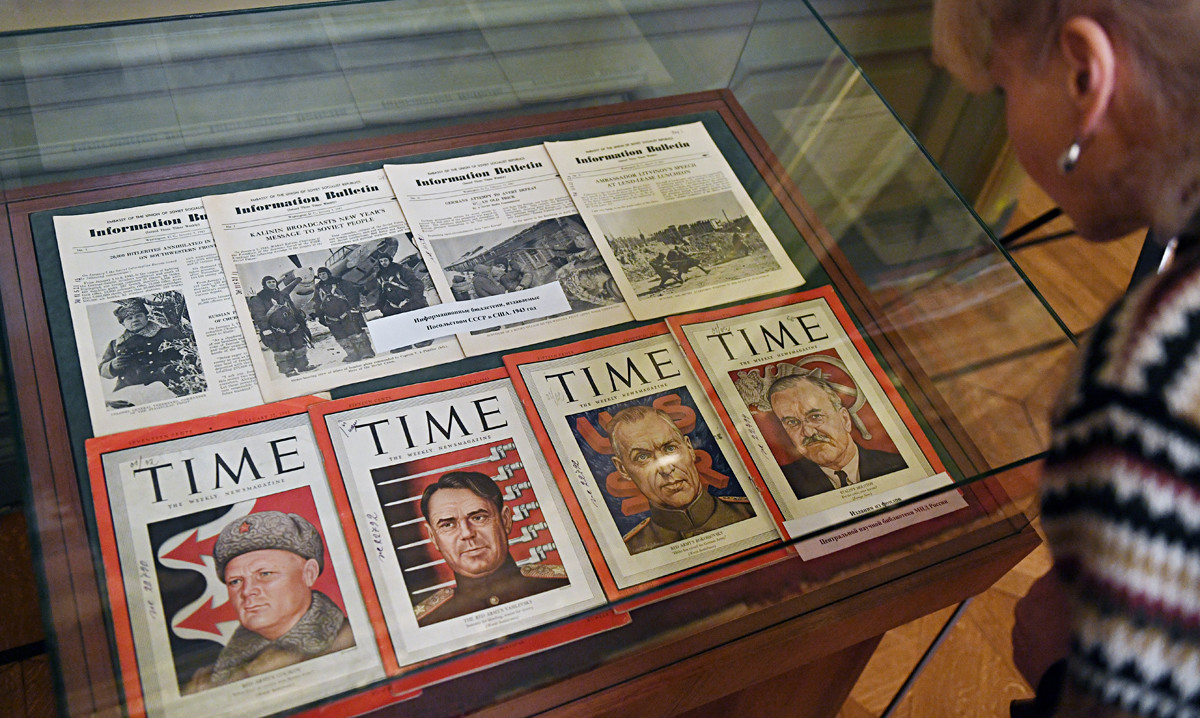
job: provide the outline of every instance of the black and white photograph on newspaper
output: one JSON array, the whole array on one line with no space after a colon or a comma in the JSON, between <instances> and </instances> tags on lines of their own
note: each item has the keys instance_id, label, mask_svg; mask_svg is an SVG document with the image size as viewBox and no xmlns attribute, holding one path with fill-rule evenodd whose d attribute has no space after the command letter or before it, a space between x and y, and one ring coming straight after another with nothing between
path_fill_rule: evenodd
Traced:
<instances>
[{"instance_id":1,"label":"black and white photograph on newspaper","mask_svg":"<svg viewBox=\"0 0 1200 718\"><path fill-rule=\"evenodd\" d=\"M458 334L467 355L507 349L628 321L632 318L616 283L581 217L577 212L542 145L432 162L384 166L428 266L440 268L433 280L444 301L466 301L512 295L523 297L538 289L564 297L565 311Z\"/></svg>"},{"instance_id":2,"label":"black and white photograph on newspaper","mask_svg":"<svg viewBox=\"0 0 1200 718\"><path fill-rule=\"evenodd\" d=\"M382 170L354 174L204 198L234 301L264 397L271 401L452 361L463 356L454 337L431 340L422 337L383 342L371 332L371 320L422 309L439 302L425 265L409 237L408 227Z\"/></svg>"},{"instance_id":3,"label":"black and white photograph on newspaper","mask_svg":"<svg viewBox=\"0 0 1200 718\"><path fill-rule=\"evenodd\" d=\"M722 192L712 196L682 200L668 204L637 208L598 216L597 221L639 299L664 298L685 293L712 284L724 284L775 270L779 265L742 207L731 192Z\"/></svg>"},{"instance_id":4,"label":"black and white photograph on newspaper","mask_svg":"<svg viewBox=\"0 0 1200 718\"><path fill-rule=\"evenodd\" d=\"M96 362L101 377L106 406L116 409L144 405L202 393L208 388L190 317L183 294L178 291L163 291L144 297L134 296L88 306L89 325L94 338L94 346L103 348Z\"/></svg>"},{"instance_id":5,"label":"black and white photograph on newspaper","mask_svg":"<svg viewBox=\"0 0 1200 718\"><path fill-rule=\"evenodd\" d=\"M95 436L231 411L262 403L262 399L201 200L193 200L53 218L81 376Z\"/></svg>"},{"instance_id":6,"label":"black and white photograph on newspaper","mask_svg":"<svg viewBox=\"0 0 1200 718\"><path fill-rule=\"evenodd\" d=\"M246 300L262 350L272 356L267 370L280 376L295 376L324 367L369 360L380 353L369 332L369 320L426 307L438 303L425 267L406 234L343 247L248 263L238 268L246 287ZM386 350L394 354L433 343L428 340Z\"/></svg>"},{"instance_id":7,"label":"black and white photograph on newspaper","mask_svg":"<svg viewBox=\"0 0 1200 718\"><path fill-rule=\"evenodd\" d=\"M699 309L801 286L802 277L701 122L676 126L569 141L546 142L546 147L634 316L641 321Z\"/></svg>"}]
</instances>

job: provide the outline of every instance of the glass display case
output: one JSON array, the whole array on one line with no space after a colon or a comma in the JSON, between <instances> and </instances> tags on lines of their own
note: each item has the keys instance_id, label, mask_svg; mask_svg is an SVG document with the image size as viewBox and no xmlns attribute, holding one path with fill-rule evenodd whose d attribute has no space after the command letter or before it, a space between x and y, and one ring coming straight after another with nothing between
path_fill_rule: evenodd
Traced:
<instances>
[{"instance_id":1,"label":"glass display case","mask_svg":"<svg viewBox=\"0 0 1200 718\"><path fill-rule=\"evenodd\" d=\"M687 714L793 705L796 715L834 715L884 631L982 591L1039 541L1031 527L1031 476L1046 442L1049 398L1039 388L1063 373L1075 342L929 154L960 164L955 148L968 141L939 127L958 114L988 113L953 99L895 109L884 101L826 21L805 2L609 1L345 2L26 32L1 36L4 240L0 281L21 453L30 475L31 512L61 708L66 714L196 715L219 704L248 714ZM194 557L189 611L166 605L182 541L152 538L162 525L201 513L182 500L153 520L132 506L168 502L147 455L126 461L154 481L125 492L104 457L294 417L315 428L324 468L310 519L254 549L327 560L339 573L339 607L358 628L350 647L192 691L194 671L182 667L191 643L211 643L189 666L215 659L252 620L232 613L228 564L212 543ZM510 293L575 283L604 265L634 313L525 333L503 330L476 336L464 354L386 370L389 355L425 349L374 333L388 319L377 296L359 303L377 350L358 359L317 304L307 315L306 359L281 363L271 326L253 324L251 301L268 280L224 243L240 224L218 217L255 212L299 187L335 188L335 213L363 209L345 199L353 177L375 177L405 207L408 239L393 230L369 255L370 279L354 279L364 296L382 285L378 258L423 257L423 288L446 309L486 300L481 264L514 274ZM545 549L561 556L572 586L595 587L595 600L548 602L521 594L444 621L438 635L424 613L467 593L436 535L430 507L437 490L405 495L429 562L448 565L418 592L395 531L379 531L349 469L361 451L339 436L438 391L469 397L479 387L512 380L515 415L474 405L484 425L527 413L531 428L511 440L485 472L521 472L516 484L536 493L543 522L501 505L512 556L526 575L546 566ZM183 389L151 414L91 387L123 380L104 351L109 324L162 302L157 274L194 271L197 279L229 289L257 353L256 377L282 385L283 405L225 399L200 419L187 416ZM704 493L723 505L744 503L777 537L759 542L714 529L635 547L662 508L621 457L614 427L625 404L651 402L703 466ZM446 260L435 253L437 231L458 220L448 196L398 189L397 178L428 170L427 187L466 177L498 153L547 152L575 204L549 231L535 218L504 226L503 238L476 229ZM835 477L823 499L786 477L806 455L797 433L815 429L831 418L811 411L789 418L767 386L828 355L820 373L854 412L859 483ZM106 239L168 216L151 213L167 203L200 207L222 255L167 265L168 237L122 265L111 248L80 260L70 232ZM368 271L365 234L330 246L295 242L281 268L320 291L321 277ZM602 354L627 390L638 370L663 380L647 393L563 409L571 395L563 377L576 370L598 398L596 377L568 360ZM864 25L885 29L873 46L903 54L920 46L921 30L904 6L856 6ZM782 318L753 340L739 321L771 312L826 311L820 337L806 318L807 343L785 332ZM695 151L668 164L615 165L600 203L583 188L618 153ZM196 524L254 533L254 511L231 500ZM750 352L735 367L700 347L702 337L735 336ZM868 476L869 448L885 445L905 466ZM318 525L327 555L277 538ZM578 462L557 442L551 413L576 427ZM677 173L654 203L638 174ZM204 640L195 606L221 607ZM588 497L612 509L615 527L600 528ZM206 374L210 386L248 368L226 363ZM799 344L786 368L756 357ZM518 546L548 529L557 544L531 552ZM403 579L376 571L372 535L382 560L400 564ZM99 217L120 217L125 227L69 230ZM933 128L934 148L922 147L908 127ZM417 220L418 201L442 202L432 219ZM538 394L537 377L558 377L560 392ZM271 443L279 476L294 455ZM507 622L506 613L541 612L544 620ZM439 455L466 451L467 443L441 445ZM222 475L238 484L244 462ZM677 249L691 264L665 264ZM476 288L455 294L454 277Z\"/></svg>"}]
</instances>

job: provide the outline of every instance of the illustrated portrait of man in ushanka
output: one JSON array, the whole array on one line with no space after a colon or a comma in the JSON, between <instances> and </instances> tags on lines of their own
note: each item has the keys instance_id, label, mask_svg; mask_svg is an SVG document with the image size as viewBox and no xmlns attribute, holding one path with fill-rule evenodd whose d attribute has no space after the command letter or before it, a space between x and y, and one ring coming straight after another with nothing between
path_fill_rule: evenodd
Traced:
<instances>
[{"instance_id":1,"label":"illustrated portrait of man in ushanka","mask_svg":"<svg viewBox=\"0 0 1200 718\"><path fill-rule=\"evenodd\" d=\"M325 566L323 541L315 527L300 515L267 510L236 519L222 529L212 550L217 575L225 584L240 624L213 664L197 670L183 693L187 694L221 686L352 647L356 644L348 619L332 600L312 587Z\"/></svg>"},{"instance_id":2,"label":"illustrated portrait of man in ushanka","mask_svg":"<svg viewBox=\"0 0 1200 718\"><path fill-rule=\"evenodd\" d=\"M858 446L851 432L852 420L836 389L818 370L777 378L769 388L767 394L773 412L783 426L800 458L781 467L798 500L876 478L907 468L907 464L899 454Z\"/></svg>"},{"instance_id":3,"label":"illustrated portrait of man in ushanka","mask_svg":"<svg viewBox=\"0 0 1200 718\"><path fill-rule=\"evenodd\" d=\"M624 535L623 540L631 555L724 527L755 516L753 510L745 497L715 497L708 492L696 466L696 453L691 443L667 413L651 406L635 405L618 410L607 425L613 453L612 461L620 475L634 484L650 503L650 516Z\"/></svg>"},{"instance_id":4,"label":"illustrated portrait of man in ushanka","mask_svg":"<svg viewBox=\"0 0 1200 718\"><path fill-rule=\"evenodd\" d=\"M513 525L512 509L504 505L500 489L492 478L480 472L452 470L424 489L420 505L434 547L454 574L455 586L440 589L414 607L418 625L423 626L472 613L567 585L569 581L564 566L544 563L518 566L509 551L508 537Z\"/></svg>"}]
</instances>

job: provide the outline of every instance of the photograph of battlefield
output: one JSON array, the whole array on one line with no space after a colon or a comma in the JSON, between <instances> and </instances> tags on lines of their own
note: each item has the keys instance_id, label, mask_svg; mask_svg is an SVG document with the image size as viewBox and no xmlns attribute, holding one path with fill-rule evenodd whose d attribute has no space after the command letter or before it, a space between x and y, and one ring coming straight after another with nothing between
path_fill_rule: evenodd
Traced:
<instances>
[{"instance_id":1,"label":"photograph of battlefield","mask_svg":"<svg viewBox=\"0 0 1200 718\"><path fill-rule=\"evenodd\" d=\"M409 236L382 238L362 243L279 257L238 265L238 274L261 350L267 358L268 369L282 377L293 377L328 366L367 360L378 353L367 330L367 321L436 304L437 296L426 268ZM412 347L397 347L390 351L399 352Z\"/></svg>"},{"instance_id":2,"label":"photograph of battlefield","mask_svg":"<svg viewBox=\"0 0 1200 718\"><path fill-rule=\"evenodd\" d=\"M570 215L507 228L440 240L433 242L433 251L446 277L455 300L477 299L527 289L559 281L573 313L620 303L623 299L591 236L579 215Z\"/></svg>"},{"instance_id":3,"label":"photograph of battlefield","mask_svg":"<svg viewBox=\"0 0 1200 718\"><path fill-rule=\"evenodd\" d=\"M701 286L710 287L777 270L779 266L759 233L732 192L720 192L712 195L598 215L596 220L638 298L667 296Z\"/></svg>"}]
</instances>

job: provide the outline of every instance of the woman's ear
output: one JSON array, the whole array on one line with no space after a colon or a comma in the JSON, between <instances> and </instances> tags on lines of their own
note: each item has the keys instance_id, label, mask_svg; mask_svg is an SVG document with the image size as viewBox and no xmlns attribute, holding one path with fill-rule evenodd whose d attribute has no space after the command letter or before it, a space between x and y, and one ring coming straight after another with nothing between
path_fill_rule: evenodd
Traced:
<instances>
[{"instance_id":1,"label":"woman's ear","mask_svg":"<svg viewBox=\"0 0 1200 718\"><path fill-rule=\"evenodd\" d=\"M1084 142L1095 133L1106 116L1111 104L1116 85L1116 60L1114 46L1106 30L1093 18L1085 16L1074 16L1065 22L1059 32L1059 48L1068 69L1068 95L1079 113L1079 124L1076 128L1076 136Z\"/></svg>"}]
</instances>

